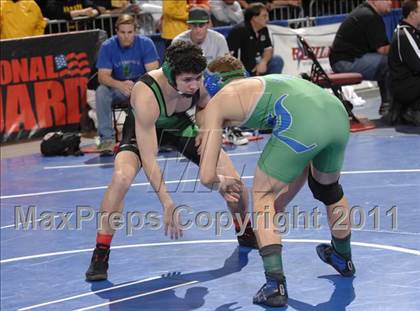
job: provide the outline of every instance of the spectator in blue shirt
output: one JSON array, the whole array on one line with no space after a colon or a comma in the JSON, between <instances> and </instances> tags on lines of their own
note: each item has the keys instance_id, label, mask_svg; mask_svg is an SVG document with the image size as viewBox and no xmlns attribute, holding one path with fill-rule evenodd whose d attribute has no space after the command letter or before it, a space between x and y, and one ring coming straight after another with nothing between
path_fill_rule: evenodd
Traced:
<instances>
[{"instance_id":1,"label":"spectator in blue shirt","mask_svg":"<svg viewBox=\"0 0 420 311\"><path fill-rule=\"evenodd\" d=\"M112 152L112 148L114 139L114 131L112 125L112 111L111 106L113 101L124 101L128 99L135 83L144 73L159 68L159 58L154 44L150 38L136 34L136 30L137 26L133 17L129 15L121 15L117 20L115 25L117 35L108 39L102 44L96 66L98 70L98 81L100 84L96 91L96 107L98 122L98 132L100 139L100 144L97 148L103 152Z\"/></svg>"}]
</instances>

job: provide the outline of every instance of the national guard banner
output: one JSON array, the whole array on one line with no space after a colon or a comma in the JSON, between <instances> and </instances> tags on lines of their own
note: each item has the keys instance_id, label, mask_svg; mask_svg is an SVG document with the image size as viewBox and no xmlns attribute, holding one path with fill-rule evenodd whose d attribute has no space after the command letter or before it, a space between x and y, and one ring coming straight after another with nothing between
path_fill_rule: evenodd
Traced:
<instances>
[{"instance_id":1,"label":"national guard banner","mask_svg":"<svg viewBox=\"0 0 420 311\"><path fill-rule=\"evenodd\" d=\"M340 24L338 23L326 25L304 28L293 29L291 28L273 25L268 25L274 49L274 54L282 57L284 61L283 73L293 75L298 75L301 73L309 73L313 62L303 55L302 50L298 43L297 34L303 36L308 43L313 49L319 61L325 70L329 70L330 66L328 56L337 30Z\"/></svg>"},{"instance_id":2,"label":"national guard banner","mask_svg":"<svg viewBox=\"0 0 420 311\"><path fill-rule=\"evenodd\" d=\"M74 130L78 128L82 109L86 102L86 91L89 78L94 67L99 38L99 31L92 30L34 37L1 41L0 76L0 116L1 142L12 141L41 136L50 131L61 130Z\"/></svg>"}]
</instances>

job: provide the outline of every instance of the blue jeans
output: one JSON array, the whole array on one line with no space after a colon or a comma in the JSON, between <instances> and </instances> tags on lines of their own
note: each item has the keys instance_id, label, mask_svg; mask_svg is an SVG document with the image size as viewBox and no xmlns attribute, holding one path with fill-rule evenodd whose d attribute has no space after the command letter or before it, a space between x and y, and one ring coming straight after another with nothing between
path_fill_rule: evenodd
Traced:
<instances>
[{"instance_id":1,"label":"blue jeans","mask_svg":"<svg viewBox=\"0 0 420 311\"><path fill-rule=\"evenodd\" d=\"M377 53L368 53L359 58L355 59L353 62L345 61L340 61L336 63L331 66L334 72L339 73L352 72L356 72L362 75L364 80L377 81L380 91L382 103L389 103L391 99L390 92L390 76L388 64L388 56Z\"/></svg>"},{"instance_id":2,"label":"blue jeans","mask_svg":"<svg viewBox=\"0 0 420 311\"><path fill-rule=\"evenodd\" d=\"M273 55L267 65L267 70L266 74L270 74L281 73L284 66L284 62L282 58L280 56L274 55Z\"/></svg>"},{"instance_id":3,"label":"blue jeans","mask_svg":"<svg viewBox=\"0 0 420 311\"><path fill-rule=\"evenodd\" d=\"M116 101L123 101L128 99L128 97L122 94L119 90L103 85L99 85L96 91L96 109L98 124L98 134L101 140L113 140L115 135L112 123L112 103Z\"/></svg>"}]
</instances>

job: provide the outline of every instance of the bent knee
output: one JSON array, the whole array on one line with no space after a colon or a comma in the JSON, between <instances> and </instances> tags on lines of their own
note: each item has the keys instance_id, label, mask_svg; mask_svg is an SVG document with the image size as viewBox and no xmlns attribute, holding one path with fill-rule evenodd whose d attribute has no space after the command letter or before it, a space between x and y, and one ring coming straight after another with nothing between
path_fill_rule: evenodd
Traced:
<instances>
[{"instance_id":1,"label":"bent knee","mask_svg":"<svg viewBox=\"0 0 420 311\"><path fill-rule=\"evenodd\" d=\"M133 182L135 175L135 173L121 170L115 170L113 175L112 182L113 186L122 189L126 190L130 187L132 182Z\"/></svg>"},{"instance_id":2,"label":"bent knee","mask_svg":"<svg viewBox=\"0 0 420 311\"><path fill-rule=\"evenodd\" d=\"M309 172L308 177L308 185L312 193L314 198L322 202L327 206L334 204L340 201L344 197L344 193L341 185L338 180L332 183L328 184L321 184L313 177L311 172Z\"/></svg>"},{"instance_id":3,"label":"bent knee","mask_svg":"<svg viewBox=\"0 0 420 311\"><path fill-rule=\"evenodd\" d=\"M96 90L96 95L100 97L100 96L107 95L111 92L110 91L109 87L108 87L104 85L99 85Z\"/></svg>"}]
</instances>

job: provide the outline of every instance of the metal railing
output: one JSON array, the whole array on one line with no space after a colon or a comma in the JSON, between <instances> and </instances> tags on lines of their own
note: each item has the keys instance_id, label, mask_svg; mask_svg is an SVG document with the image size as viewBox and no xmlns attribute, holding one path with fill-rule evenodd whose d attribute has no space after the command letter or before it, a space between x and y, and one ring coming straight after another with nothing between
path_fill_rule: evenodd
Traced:
<instances>
[{"instance_id":1,"label":"metal railing","mask_svg":"<svg viewBox=\"0 0 420 311\"><path fill-rule=\"evenodd\" d=\"M304 11L303 7L299 6L298 7L288 6L274 6L272 10L272 19L275 20L287 20L292 19L303 18L304 16Z\"/></svg>"},{"instance_id":2,"label":"metal railing","mask_svg":"<svg viewBox=\"0 0 420 311\"><path fill-rule=\"evenodd\" d=\"M316 18L314 17L305 17L301 18L291 19L287 20L287 26L290 28L296 29L305 27L309 27L316 26Z\"/></svg>"},{"instance_id":3,"label":"metal railing","mask_svg":"<svg viewBox=\"0 0 420 311\"><path fill-rule=\"evenodd\" d=\"M114 24L119 15L120 14L102 14L96 18L82 17L77 17L71 20L49 20L48 24L45 31L46 34L66 32L70 31L74 31L96 29L101 29L106 31L109 36L114 35ZM155 26L155 22L151 13L140 13L135 15L137 22L139 26L138 33L146 35L154 34L156 31Z\"/></svg>"},{"instance_id":4,"label":"metal railing","mask_svg":"<svg viewBox=\"0 0 420 311\"><path fill-rule=\"evenodd\" d=\"M290 25L295 28L304 25L309 26L313 21L309 22L309 18L320 16L343 14L348 13L365 0L311 0L308 8L310 14L305 14L305 9L301 6L297 7L289 6L278 6L273 8L271 15L271 20L288 20ZM78 17L71 20L49 20L48 24L45 31L46 34L74 31L96 29L101 29L106 31L109 37L115 34L114 23L120 14L102 14L96 18ZM135 15L139 26L138 33L145 35L149 35L156 34L156 22L151 13L142 12Z\"/></svg>"}]
</instances>

